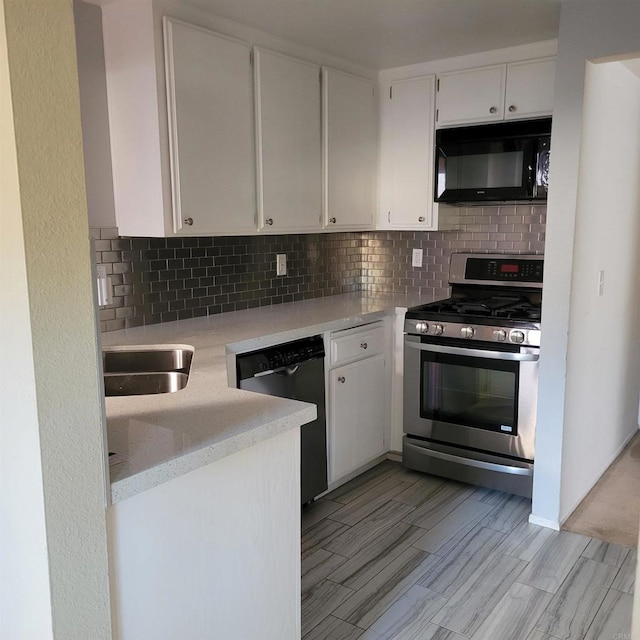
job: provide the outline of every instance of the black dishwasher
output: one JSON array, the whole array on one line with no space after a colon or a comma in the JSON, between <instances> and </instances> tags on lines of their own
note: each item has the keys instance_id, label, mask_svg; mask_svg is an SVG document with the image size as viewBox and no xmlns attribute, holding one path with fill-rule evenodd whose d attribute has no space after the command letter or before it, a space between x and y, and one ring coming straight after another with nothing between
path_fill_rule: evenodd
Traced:
<instances>
[{"instance_id":1,"label":"black dishwasher","mask_svg":"<svg viewBox=\"0 0 640 640\"><path fill-rule=\"evenodd\" d=\"M324 375L324 346L322 336L315 336L236 356L237 383L239 388L265 394L312 403L317 406L317 419L301 427L301 498L302 504L309 502L327 489L327 453Z\"/></svg>"}]
</instances>

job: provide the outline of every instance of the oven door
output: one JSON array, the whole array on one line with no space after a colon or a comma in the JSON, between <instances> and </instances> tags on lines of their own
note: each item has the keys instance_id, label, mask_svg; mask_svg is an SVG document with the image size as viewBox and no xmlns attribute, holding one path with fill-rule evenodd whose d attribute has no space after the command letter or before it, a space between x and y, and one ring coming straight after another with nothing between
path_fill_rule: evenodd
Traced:
<instances>
[{"instance_id":1,"label":"oven door","mask_svg":"<svg viewBox=\"0 0 640 640\"><path fill-rule=\"evenodd\" d=\"M432 342L426 337L407 335L405 339L404 412L404 430L409 436L429 441L531 461L534 457L534 438L537 394L538 348L509 345L496 346L452 340L441 343Z\"/></svg>"}]
</instances>

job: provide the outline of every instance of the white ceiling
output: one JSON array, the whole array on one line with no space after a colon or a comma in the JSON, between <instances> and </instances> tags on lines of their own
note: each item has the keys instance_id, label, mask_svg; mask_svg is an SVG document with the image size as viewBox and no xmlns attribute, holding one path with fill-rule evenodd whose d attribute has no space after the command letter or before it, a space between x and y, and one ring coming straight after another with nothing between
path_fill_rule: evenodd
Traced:
<instances>
[{"instance_id":1,"label":"white ceiling","mask_svg":"<svg viewBox=\"0 0 640 640\"><path fill-rule=\"evenodd\" d=\"M557 38L560 0L189 0L190 4L198 6L220 16L329 53L364 66L381 69Z\"/></svg>"}]
</instances>

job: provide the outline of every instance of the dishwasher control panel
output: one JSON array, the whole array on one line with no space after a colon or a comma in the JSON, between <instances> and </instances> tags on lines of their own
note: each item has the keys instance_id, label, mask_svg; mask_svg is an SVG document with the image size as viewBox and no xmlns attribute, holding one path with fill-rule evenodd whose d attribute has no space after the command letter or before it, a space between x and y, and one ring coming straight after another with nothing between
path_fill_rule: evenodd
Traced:
<instances>
[{"instance_id":1,"label":"dishwasher control panel","mask_svg":"<svg viewBox=\"0 0 640 640\"><path fill-rule=\"evenodd\" d=\"M238 355L236 360L238 380L243 380L262 373L268 372L282 368L294 366L308 360L324 357L324 345L322 336L316 336L303 339L252 352Z\"/></svg>"}]
</instances>

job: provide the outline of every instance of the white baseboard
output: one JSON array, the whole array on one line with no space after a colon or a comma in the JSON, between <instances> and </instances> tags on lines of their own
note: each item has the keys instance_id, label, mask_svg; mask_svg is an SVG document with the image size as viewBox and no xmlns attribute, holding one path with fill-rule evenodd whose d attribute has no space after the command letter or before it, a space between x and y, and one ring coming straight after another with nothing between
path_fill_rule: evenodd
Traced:
<instances>
[{"instance_id":1,"label":"white baseboard","mask_svg":"<svg viewBox=\"0 0 640 640\"><path fill-rule=\"evenodd\" d=\"M387 459L388 459L395 462L402 462L402 452L390 451L387 454Z\"/></svg>"},{"instance_id":2,"label":"white baseboard","mask_svg":"<svg viewBox=\"0 0 640 640\"><path fill-rule=\"evenodd\" d=\"M560 530L560 522L540 517L531 514L528 519L529 523L558 531Z\"/></svg>"}]
</instances>

